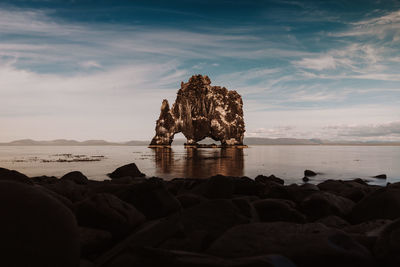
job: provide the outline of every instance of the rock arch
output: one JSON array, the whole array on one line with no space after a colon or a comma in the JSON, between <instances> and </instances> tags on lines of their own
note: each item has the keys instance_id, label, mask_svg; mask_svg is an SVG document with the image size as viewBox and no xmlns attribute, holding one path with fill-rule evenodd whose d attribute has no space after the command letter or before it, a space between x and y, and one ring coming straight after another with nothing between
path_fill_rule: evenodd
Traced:
<instances>
[{"instance_id":1,"label":"rock arch","mask_svg":"<svg viewBox=\"0 0 400 267\"><path fill-rule=\"evenodd\" d=\"M235 90L229 90L224 87L216 86L211 86L211 82L208 76L193 75L187 83L181 83L181 88L178 90L175 102L170 109L168 101L165 98L162 103L160 115L155 128L156 133L149 146L167 146L171 145L175 134L182 132L186 138L189 145L195 145L204 138L209 137L217 141L220 141L223 146L230 146L243 145L243 140L245 129L243 117L243 104L241 96Z\"/></svg>"}]
</instances>

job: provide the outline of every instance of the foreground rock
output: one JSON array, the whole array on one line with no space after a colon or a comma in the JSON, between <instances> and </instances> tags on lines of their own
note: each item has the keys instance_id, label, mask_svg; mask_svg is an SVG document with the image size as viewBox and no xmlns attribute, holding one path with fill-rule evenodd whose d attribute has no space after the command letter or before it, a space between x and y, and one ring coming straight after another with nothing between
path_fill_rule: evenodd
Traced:
<instances>
[{"instance_id":1,"label":"foreground rock","mask_svg":"<svg viewBox=\"0 0 400 267\"><path fill-rule=\"evenodd\" d=\"M299 224L279 222L274 223L259 223L242 225L234 227L226 232L210 246L207 252L213 255L224 257L233 258L257 256L268 254L280 254L287 257L299 266L372 266L372 257L369 251L364 247L356 242L348 235L342 232L317 223L307 224Z\"/></svg>"},{"instance_id":2,"label":"foreground rock","mask_svg":"<svg viewBox=\"0 0 400 267\"><path fill-rule=\"evenodd\" d=\"M30 178L16 171L0 169L0 178L13 181L0 181L0 206L2 217L0 224L3 258L5 266L27 266L27 261L40 261L40 266L77 266L80 261L81 266L211 266L215 267L224 266L328 266L400 266L398 232L400 216L400 182L381 187L368 184L360 179L346 181L328 180L316 185L310 183L285 185L283 180L274 176L259 175L254 179L246 177L228 177L219 175L205 179L186 179L182 178L165 181L159 178L134 177L141 173L133 164L116 169L114 173L118 179L102 181L91 181L78 171L66 174L61 178L42 176ZM28 247L40 249L25 257L20 257ZM22 265L10 265L5 261L19 259Z\"/></svg>"},{"instance_id":3,"label":"foreground rock","mask_svg":"<svg viewBox=\"0 0 400 267\"><path fill-rule=\"evenodd\" d=\"M78 229L75 218L71 211L57 200L49 196L45 193L22 183L0 181L0 212L1 216L0 225L0 238L1 257L0 261L2 266L14 266L18 267L27 266L55 266L66 267L79 266L79 240Z\"/></svg>"},{"instance_id":4,"label":"foreground rock","mask_svg":"<svg viewBox=\"0 0 400 267\"><path fill-rule=\"evenodd\" d=\"M351 219L354 223L358 223L375 219L395 219L400 217L400 184L393 184L385 187L381 188L370 194L363 199L355 205L350 215Z\"/></svg>"},{"instance_id":5,"label":"foreground rock","mask_svg":"<svg viewBox=\"0 0 400 267\"><path fill-rule=\"evenodd\" d=\"M145 221L144 215L138 211L131 205L121 200L113 195L103 193L105 194L97 194L75 204L76 208L76 215L80 225L105 230L111 232L116 237L121 237L126 234L131 232L136 227Z\"/></svg>"},{"instance_id":6,"label":"foreground rock","mask_svg":"<svg viewBox=\"0 0 400 267\"><path fill-rule=\"evenodd\" d=\"M242 145L244 136L245 128L243 117L243 104L241 96L235 91L229 91L225 87L211 86L211 80L206 76L196 75L191 77L187 83L182 83L177 95L175 102L170 110L169 104L167 100L163 100L161 108L161 112L156 124L156 134L149 146L160 146L171 145L175 134L182 132L187 139L187 144L193 145L205 138L209 137L217 141L221 141L221 145Z\"/></svg>"},{"instance_id":7,"label":"foreground rock","mask_svg":"<svg viewBox=\"0 0 400 267\"><path fill-rule=\"evenodd\" d=\"M131 163L129 164L128 164L118 168L108 175L109 177L113 179L125 177L143 177L146 175L142 173L141 173L137 167L135 163Z\"/></svg>"},{"instance_id":8,"label":"foreground rock","mask_svg":"<svg viewBox=\"0 0 400 267\"><path fill-rule=\"evenodd\" d=\"M4 168L0 168L0 181L10 181L19 182L27 184L33 184L31 180L25 175L21 173L14 170L9 170Z\"/></svg>"}]
</instances>

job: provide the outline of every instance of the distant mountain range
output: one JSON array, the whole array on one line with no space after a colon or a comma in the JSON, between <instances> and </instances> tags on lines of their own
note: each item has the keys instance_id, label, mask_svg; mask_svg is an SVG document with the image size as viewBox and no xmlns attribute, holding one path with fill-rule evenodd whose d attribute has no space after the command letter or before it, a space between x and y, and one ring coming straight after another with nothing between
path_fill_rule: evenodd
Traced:
<instances>
[{"instance_id":1,"label":"distant mountain range","mask_svg":"<svg viewBox=\"0 0 400 267\"><path fill-rule=\"evenodd\" d=\"M284 138L265 138L249 137L244 140L245 145L383 145L400 146L400 142L380 141L335 141L316 139L306 139ZM6 143L0 143L0 146L145 146L149 145L150 141L144 141L136 140L124 142L110 142L103 140L93 140L81 141L61 139L46 141L39 141L28 139L24 139L22 140L18 140ZM184 139L175 139L172 145L183 145L186 140ZM208 139L206 140L199 143L213 143L214 140Z\"/></svg>"}]
</instances>

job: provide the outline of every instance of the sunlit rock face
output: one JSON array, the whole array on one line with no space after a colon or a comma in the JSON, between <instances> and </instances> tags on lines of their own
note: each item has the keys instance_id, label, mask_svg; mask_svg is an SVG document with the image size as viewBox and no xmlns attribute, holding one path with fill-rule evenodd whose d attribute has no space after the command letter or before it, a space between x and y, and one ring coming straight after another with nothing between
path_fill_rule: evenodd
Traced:
<instances>
[{"instance_id":1,"label":"sunlit rock face","mask_svg":"<svg viewBox=\"0 0 400 267\"><path fill-rule=\"evenodd\" d=\"M187 144L196 145L198 141L208 137L221 142L221 144L226 146L237 145L242 145L245 129L243 117L243 104L241 96L235 90L229 90L224 87L216 86L211 86L211 81L207 76L197 75L193 75L186 84L182 82L174 104L170 109L168 101L164 99L162 103L160 116L156 123L156 135L152 140L150 145L155 146L163 146L171 144L176 133L182 132L187 139Z\"/></svg>"}]
</instances>

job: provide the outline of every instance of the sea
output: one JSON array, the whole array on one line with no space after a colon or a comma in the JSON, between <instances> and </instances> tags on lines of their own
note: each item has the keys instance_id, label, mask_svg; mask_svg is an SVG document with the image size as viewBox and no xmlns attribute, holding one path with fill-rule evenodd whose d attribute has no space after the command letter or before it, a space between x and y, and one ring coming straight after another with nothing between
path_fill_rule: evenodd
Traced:
<instances>
[{"instance_id":1,"label":"sea","mask_svg":"<svg viewBox=\"0 0 400 267\"><path fill-rule=\"evenodd\" d=\"M304 170L309 169L319 174L310 178L310 183L318 183L327 179L338 179L347 180L357 178L362 178L373 184L382 185L400 181L400 146L352 146L302 145L256 145L245 148L186 148L177 145L170 148L149 148L145 146L0 146L0 167L17 170L31 177L44 175L60 177L69 172L78 170L85 174L89 179L98 180L109 179L107 175L118 167L133 162L148 177L158 177L168 180L175 178L206 178L218 174L241 177L246 176L254 179L257 175L274 175L284 179L286 184L295 183L303 183ZM372 177L381 174L386 174L388 178L384 180Z\"/></svg>"}]
</instances>

